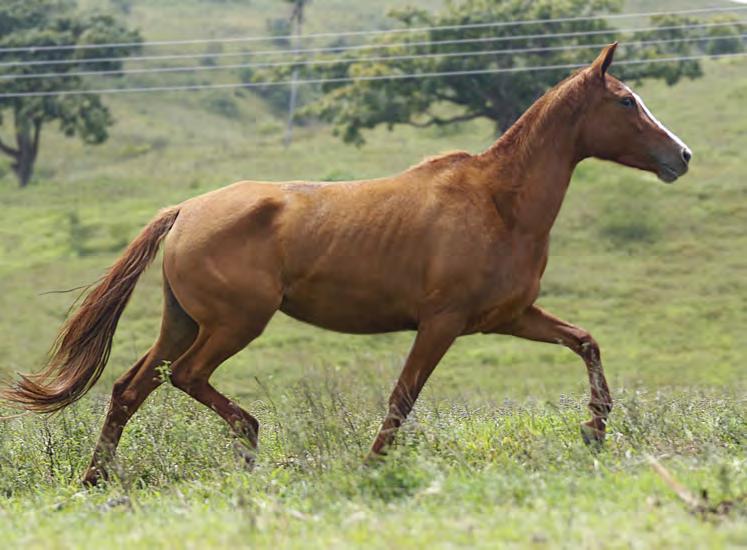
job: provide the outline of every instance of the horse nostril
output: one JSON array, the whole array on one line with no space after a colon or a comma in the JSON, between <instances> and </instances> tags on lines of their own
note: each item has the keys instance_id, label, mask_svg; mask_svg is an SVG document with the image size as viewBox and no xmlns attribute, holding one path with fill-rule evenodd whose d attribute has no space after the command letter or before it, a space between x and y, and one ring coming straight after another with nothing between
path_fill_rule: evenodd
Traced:
<instances>
[{"instance_id":1,"label":"horse nostril","mask_svg":"<svg viewBox=\"0 0 747 550\"><path fill-rule=\"evenodd\" d=\"M689 163L692 157L692 152L687 148L683 148L681 153L683 159L685 163Z\"/></svg>"}]
</instances>

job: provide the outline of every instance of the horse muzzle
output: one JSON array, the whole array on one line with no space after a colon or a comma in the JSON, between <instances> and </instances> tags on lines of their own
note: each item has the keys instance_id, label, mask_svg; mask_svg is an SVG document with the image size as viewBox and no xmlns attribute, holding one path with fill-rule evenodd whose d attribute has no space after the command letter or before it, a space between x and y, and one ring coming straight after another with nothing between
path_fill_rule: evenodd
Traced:
<instances>
[{"instance_id":1,"label":"horse muzzle","mask_svg":"<svg viewBox=\"0 0 747 550\"><path fill-rule=\"evenodd\" d=\"M659 179L666 183L672 183L685 174L688 170L690 161L692 157L692 152L686 145L679 149L677 156L673 155L665 160L659 160L656 173Z\"/></svg>"}]
</instances>

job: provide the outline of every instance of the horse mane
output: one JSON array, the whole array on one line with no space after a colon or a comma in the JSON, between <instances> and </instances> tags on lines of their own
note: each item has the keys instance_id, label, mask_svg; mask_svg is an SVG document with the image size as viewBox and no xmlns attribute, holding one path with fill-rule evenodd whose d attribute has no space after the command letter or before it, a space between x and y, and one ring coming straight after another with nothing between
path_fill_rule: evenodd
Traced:
<instances>
[{"instance_id":1,"label":"horse mane","mask_svg":"<svg viewBox=\"0 0 747 550\"><path fill-rule=\"evenodd\" d=\"M568 113L572 116L578 116L585 104L583 91L586 81L584 70L579 70L558 83L533 103L517 121L507 130L500 137L484 154L491 156L504 151L511 150L512 159L524 158L528 152L530 145L536 145L538 139L543 139L537 133L560 112Z\"/></svg>"},{"instance_id":2,"label":"horse mane","mask_svg":"<svg viewBox=\"0 0 747 550\"><path fill-rule=\"evenodd\" d=\"M450 151L427 157L420 162L410 167L407 171L426 170L442 170L451 168L468 159L490 160L491 166L496 156L504 156L508 162L501 169L521 170L524 163L532 158L532 150L543 145L546 139L544 134L549 124L560 123L567 124L567 117L573 119L580 116L586 104L586 93L587 73L583 70L578 70L554 86L533 103L515 123L508 129L481 155L473 155L464 151Z\"/></svg>"},{"instance_id":3,"label":"horse mane","mask_svg":"<svg viewBox=\"0 0 747 550\"><path fill-rule=\"evenodd\" d=\"M427 157L418 163L410 167L407 171L411 171L425 168L438 169L446 168L465 160L472 158L473 155L467 152L458 150L456 151L448 151L432 156Z\"/></svg>"}]
</instances>

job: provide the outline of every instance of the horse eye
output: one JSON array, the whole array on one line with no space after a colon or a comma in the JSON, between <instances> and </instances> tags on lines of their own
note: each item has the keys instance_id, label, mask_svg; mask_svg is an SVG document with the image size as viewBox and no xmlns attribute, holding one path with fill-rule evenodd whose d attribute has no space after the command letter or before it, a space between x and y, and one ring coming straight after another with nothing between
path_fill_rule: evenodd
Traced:
<instances>
[{"instance_id":1,"label":"horse eye","mask_svg":"<svg viewBox=\"0 0 747 550\"><path fill-rule=\"evenodd\" d=\"M625 97L620 100L621 104L626 107L631 107L635 106L635 100L631 97Z\"/></svg>"}]
</instances>

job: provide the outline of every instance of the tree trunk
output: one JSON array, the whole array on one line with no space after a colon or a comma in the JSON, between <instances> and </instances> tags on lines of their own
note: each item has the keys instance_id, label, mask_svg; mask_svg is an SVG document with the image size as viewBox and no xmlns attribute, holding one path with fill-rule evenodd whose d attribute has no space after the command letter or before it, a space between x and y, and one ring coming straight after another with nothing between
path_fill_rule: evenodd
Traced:
<instances>
[{"instance_id":1,"label":"tree trunk","mask_svg":"<svg viewBox=\"0 0 747 550\"><path fill-rule=\"evenodd\" d=\"M13 150L11 156L15 159L11 166L17 177L21 188L26 187L30 182L33 174L34 166L37 157L42 124L41 120L35 120L31 121L23 119L17 111L15 114L15 124L17 149Z\"/></svg>"},{"instance_id":2,"label":"tree trunk","mask_svg":"<svg viewBox=\"0 0 747 550\"><path fill-rule=\"evenodd\" d=\"M33 161L30 156L21 154L18 158L12 165L12 167L18 179L20 187L22 188L26 187L29 183L33 174Z\"/></svg>"}]
</instances>

